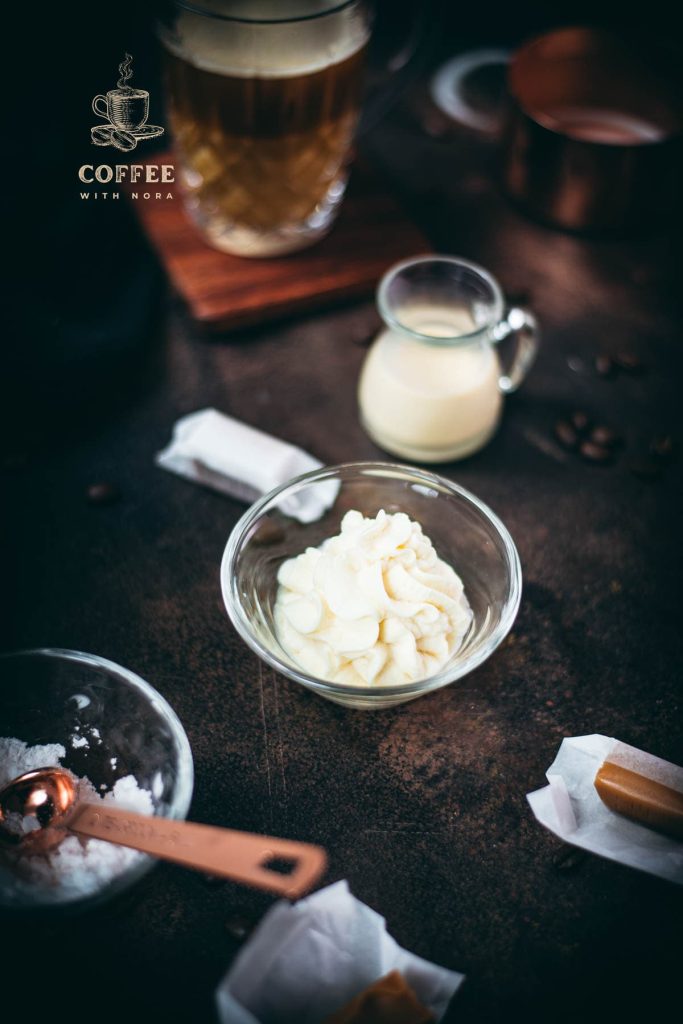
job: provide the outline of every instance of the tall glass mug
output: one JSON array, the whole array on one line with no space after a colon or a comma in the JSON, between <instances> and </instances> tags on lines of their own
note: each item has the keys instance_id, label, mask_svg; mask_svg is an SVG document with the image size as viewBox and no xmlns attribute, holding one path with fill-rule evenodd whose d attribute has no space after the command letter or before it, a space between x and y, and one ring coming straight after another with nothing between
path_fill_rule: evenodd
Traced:
<instances>
[{"instance_id":1,"label":"tall glass mug","mask_svg":"<svg viewBox=\"0 0 683 1024\"><path fill-rule=\"evenodd\" d=\"M169 119L175 141L180 181L184 187L187 209L212 245L226 252L247 256L271 256L294 251L312 244L330 229L345 190L350 150L360 106L362 69L370 29L368 4L363 0L340 3L304 0L201 0L196 3L176 1L172 15L159 26L166 54Z\"/></svg>"}]
</instances>

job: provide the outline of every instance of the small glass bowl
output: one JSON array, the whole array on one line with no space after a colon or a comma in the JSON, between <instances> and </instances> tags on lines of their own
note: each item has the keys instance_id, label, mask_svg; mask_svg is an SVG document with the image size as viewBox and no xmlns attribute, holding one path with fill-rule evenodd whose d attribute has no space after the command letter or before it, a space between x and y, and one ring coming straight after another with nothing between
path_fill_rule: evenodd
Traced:
<instances>
[{"instance_id":1,"label":"small glass bowl","mask_svg":"<svg viewBox=\"0 0 683 1024\"><path fill-rule=\"evenodd\" d=\"M193 790L193 761L188 738L178 717L163 697L148 683L123 667L97 656L63 649L40 649L0 655L0 731L3 736L21 740L29 746L60 743L67 752L61 763L79 777L86 776L98 792L103 785L109 791L119 779L132 774L139 787L152 793L155 815L184 820L189 809ZM137 853L133 862L113 878L99 880L88 892L72 896L19 880L9 864L0 859L0 907L39 910L81 911L122 892L151 869L155 858Z\"/></svg>"},{"instance_id":2,"label":"small glass bowl","mask_svg":"<svg viewBox=\"0 0 683 1024\"><path fill-rule=\"evenodd\" d=\"M360 709L382 708L406 702L454 682L484 662L507 635L516 617L521 597L522 574L519 558L512 538L501 521L483 502L457 484L427 471L395 464L362 462L322 468L285 483L256 502L237 523L228 540L221 566L221 585L226 611L240 635L256 654L277 671L334 702ZM275 633L273 615L278 586L277 573L282 562L338 533L344 514L353 508L372 518L382 508L388 513L403 512L420 524L440 555L460 576L475 617L460 648L437 675L401 685L376 685L359 686L332 682L310 676L299 667L282 648ZM309 515L317 506L319 517L305 524L287 513L297 506Z\"/></svg>"}]
</instances>

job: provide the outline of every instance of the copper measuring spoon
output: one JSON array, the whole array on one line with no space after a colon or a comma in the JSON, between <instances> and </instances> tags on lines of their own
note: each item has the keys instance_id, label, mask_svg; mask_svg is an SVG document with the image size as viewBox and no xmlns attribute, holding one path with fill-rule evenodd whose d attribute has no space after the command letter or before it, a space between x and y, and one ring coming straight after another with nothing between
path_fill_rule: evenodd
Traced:
<instances>
[{"instance_id":1,"label":"copper measuring spoon","mask_svg":"<svg viewBox=\"0 0 683 1024\"><path fill-rule=\"evenodd\" d=\"M295 899L308 891L322 874L328 862L323 848L311 844L217 827L139 814L104 804L79 803L77 797L77 784L67 769L47 767L24 773L0 790L0 840L17 848L23 846L43 849L59 843L70 832L130 847L169 861ZM282 871L268 866L281 861Z\"/></svg>"}]
</instances>

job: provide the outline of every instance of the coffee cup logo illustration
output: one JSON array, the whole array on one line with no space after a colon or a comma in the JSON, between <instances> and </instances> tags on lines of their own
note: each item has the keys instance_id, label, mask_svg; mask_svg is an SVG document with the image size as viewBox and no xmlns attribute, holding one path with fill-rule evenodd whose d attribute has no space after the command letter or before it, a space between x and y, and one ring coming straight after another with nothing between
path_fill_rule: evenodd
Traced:
<instances>
[{"instance_id":1,"label":"coffee cup logo illustration","mask_svg":"<svg viewBox=\"0 0 683 1024\"><path fill-rule=\"evenodd\" d=\"M146 90L134 88L128 84L133 75L131 54L126 54L124 61L118 66L119 76L116 87L105 94L99 94L92 100L92 109L99 116L105 119L106 124L98 125L91 128L91 139L93 144L100 146L112 146L124 152L129 152L135 149L139 141L154 138L163 134L163 127L147 123L149 114L149 94Z\"/></svg>"}]
</instances>

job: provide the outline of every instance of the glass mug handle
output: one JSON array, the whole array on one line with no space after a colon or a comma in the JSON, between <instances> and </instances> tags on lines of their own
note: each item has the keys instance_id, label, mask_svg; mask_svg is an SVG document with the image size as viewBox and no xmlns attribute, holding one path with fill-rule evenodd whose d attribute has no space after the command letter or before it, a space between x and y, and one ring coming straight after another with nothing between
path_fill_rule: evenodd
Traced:
<instances>
[{"instance_id":1,"label":"glass mug handle","mask_svg":"<svg viewBox=\"0 0 683 1024\"><path fill-rule=\"evenodd\" d=\"M434 35L433 26L435 22L430 16L431 0L425 0L419 5L402 5L405 11L397 10L395 0L376 0L367 4L373 29L370 36L369 55L365 70L366 85L361 105L360 119L355 134L357 139L365 137L390 110L422 69L426 55L430 52Z\"/></svg>"},{"instance_id":2,"label":"glass mug handle","mask_svg":"<svg viewBox=\"0 0 683 1024\"><path fill-rule=\"evenodd\" d=\"M105 96L101 94L97 94L94 98L92 102L92 110L98 115L109 120L109 114L107 108L107 100ZM97 104L100 100L104 103L105 107L104 111L100 109Z\"/></svg>"},{"instance_id":3,"label":"glass mug handle","mask_svg":"<svg viewBox=\"0 0 683 1024\"><path fill-rule=\"evenodd\" d=\"M539 341L539 332L537 319L530 311L519 307L512 307L502 321L498 324L493 333L493 339L496 345L514 334L516 341L515 351L509 368L499 379L499 388L505 395L517 390L527 375L537 354Z\"/></svg>"}]
</instances>

